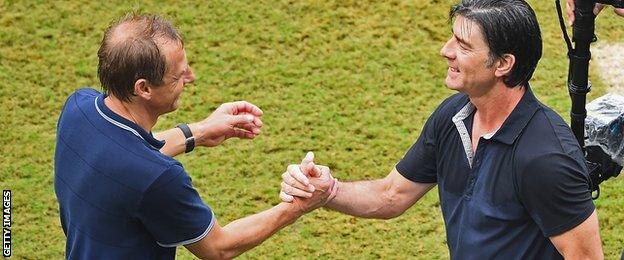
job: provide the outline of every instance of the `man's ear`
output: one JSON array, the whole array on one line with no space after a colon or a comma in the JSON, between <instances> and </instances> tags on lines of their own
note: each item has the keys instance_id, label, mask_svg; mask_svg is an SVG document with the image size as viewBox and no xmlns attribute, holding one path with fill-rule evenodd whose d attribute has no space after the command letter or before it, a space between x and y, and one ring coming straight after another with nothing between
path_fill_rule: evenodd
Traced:
<instances>
[{"instance_id":1,"label":"man's ear","mask_svg":"<svg viewBox=\"0 0 624 260\"><path fill-rule=\"evenodd\" d=\"M153 93L151 86L147 80L143 79L139 79L135 82L134 87L134 95L142 99L146 100L150 100Z\"/></svg>"},{"instance_id":2,"label":"man's ear","mask_svg":"<svg viewBox=\"0 0 624 260\"><path fill-rule=\"evenodd\" d=\"M515 63L515 56L511 54L504 54L503 56L499 58L497 62L495 63L496 67L495 74L496 77L504 77L509 75Z\"/></svg>"}]
</instances>

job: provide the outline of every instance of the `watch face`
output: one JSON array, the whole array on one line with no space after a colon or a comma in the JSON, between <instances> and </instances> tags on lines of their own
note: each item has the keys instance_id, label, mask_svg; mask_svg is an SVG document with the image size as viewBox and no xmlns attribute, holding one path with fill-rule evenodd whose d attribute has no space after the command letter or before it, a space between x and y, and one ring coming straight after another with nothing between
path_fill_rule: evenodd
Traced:
<instances>
[{"instance_id":1,"label":"watch face","mask_svg":"<svg viewBox=\"0 0 624 260\"><path fill-rule=\"evenodd\" d=\"M188 137L185 141L186 148L185 151L187 153L193 150L195 146L195 144L194 137L192 136L190 137Z\"/></svg>"}]
</instances>

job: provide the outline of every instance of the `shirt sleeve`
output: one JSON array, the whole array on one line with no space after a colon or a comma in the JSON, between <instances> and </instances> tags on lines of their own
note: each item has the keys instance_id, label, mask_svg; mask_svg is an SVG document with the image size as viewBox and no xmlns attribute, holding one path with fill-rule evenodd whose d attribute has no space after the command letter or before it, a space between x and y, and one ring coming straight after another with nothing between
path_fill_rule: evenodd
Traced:
<instances>
[{"instance_id":1,"label":"shirt sleeve","mask_svg":"<svg viewBox=\"0 0 624 260\"><path fill-rule=\"evenodd\" d=\"M541 156L531 161L527 166L525 170L516 175L519 196L527 211L546 237L558 235L572 229L587 219L593 212L595 207L592 201L588 174L585 164L565 154L556 153Z\"/></svg>"},{"instance_id":2,"label":"shirt sleeve","mask_svg":"<svg viewBox=\"0 0 624 260\"><path fill-rule=\"evenodd\" d=\"M194 243L205 237L211 229L216 219L211 209L203 203L198 193L193 187L191 183L191 179L182 167L178 165L174 165L161 175L151 186L144 196L138 207L138 217L160 246L167 247L172 247Z\"/></svg>"},{"instance_id":3,"label":"shirt sleeve","mask_svg":"<svg viewBox=\"0 0 624 260\"><path fill-rule=\"evenodd\" d=\"M407 152L402 159L396 166L397 171L406 178L414 182L425 183L433 183L437 182L437 175L436 152L435 147L436 143L435 118L438 115L437 111L430 116L422 130L421 134L417 140Z\"/></svg>"}]
</instances>

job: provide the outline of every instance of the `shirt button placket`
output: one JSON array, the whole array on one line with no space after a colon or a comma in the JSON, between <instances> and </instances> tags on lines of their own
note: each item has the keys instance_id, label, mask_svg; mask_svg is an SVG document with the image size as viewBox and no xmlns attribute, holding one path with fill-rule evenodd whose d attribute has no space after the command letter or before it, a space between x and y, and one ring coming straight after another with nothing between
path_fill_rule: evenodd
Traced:
<instances>
[{"instance_id":1,"label":"shirt button placket","mask_svg":"<svg viewBox=\"0 0 624 260\"><path fill-rule=\"evenodd\" d=\"M468 184L467 189L464 196L466 200L470 200L472 196L477 175L477 171L479 170L481 163L481 159L483 154L486 147L486 140L482 138L480 138L478 145L477 151L475 153L473 166L470 172L469 180Z\"/></svg>"}]
</instances>

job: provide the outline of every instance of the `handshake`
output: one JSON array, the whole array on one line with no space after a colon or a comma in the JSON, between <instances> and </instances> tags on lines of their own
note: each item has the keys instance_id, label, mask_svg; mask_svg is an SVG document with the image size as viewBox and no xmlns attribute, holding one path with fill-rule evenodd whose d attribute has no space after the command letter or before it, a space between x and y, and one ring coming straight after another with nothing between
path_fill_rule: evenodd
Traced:
<instances>
[{"instance_id":1,"label":"handshake","mask_svg":"<svg viewBox=\"0 0 624 260\"><path fill-rule=\"evenodd\" d=\"M314 164L314 152L308 152L300 164L292 164L287 167L287 171L282 174L281 190L279 196L283 202L291 203L303 213L307 213L325 205L333 199L336 195L338 187L338 180L332 177L329 167L321 165Z\"/></svg>"}]
</instances>

